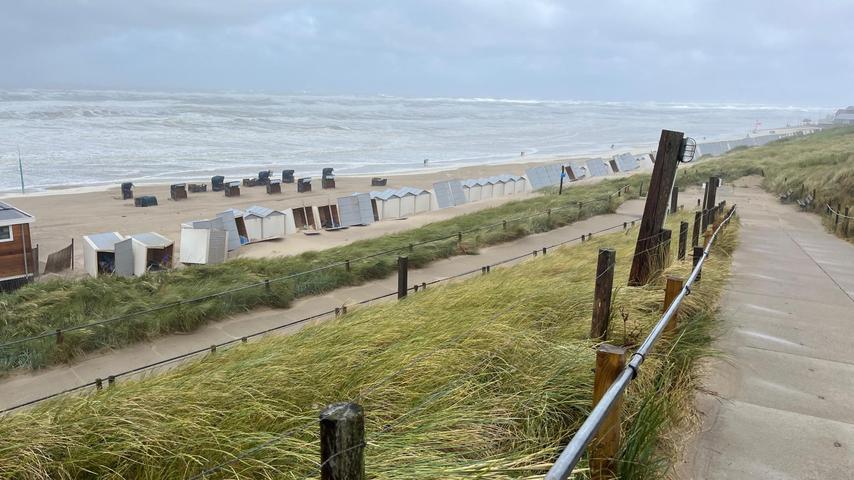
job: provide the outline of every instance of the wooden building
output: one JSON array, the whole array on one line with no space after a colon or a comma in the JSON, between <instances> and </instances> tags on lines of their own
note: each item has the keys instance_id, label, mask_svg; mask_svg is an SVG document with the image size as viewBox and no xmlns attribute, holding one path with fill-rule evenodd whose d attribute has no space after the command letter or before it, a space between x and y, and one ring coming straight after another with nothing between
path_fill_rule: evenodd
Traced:
<instances>
[{"instance_id":1,"label":"wooden building","mask_svg":"<svg viewBox=\"0 0 854 480\"><path fill-rule=\"evenodd\" d=\"M30 225L34 220L33 216L6 203L0 202L0 291L11 291L23 285L33 279L38 270L38 261L33 249L30 230Z\"/></svg>"}]
</instances>

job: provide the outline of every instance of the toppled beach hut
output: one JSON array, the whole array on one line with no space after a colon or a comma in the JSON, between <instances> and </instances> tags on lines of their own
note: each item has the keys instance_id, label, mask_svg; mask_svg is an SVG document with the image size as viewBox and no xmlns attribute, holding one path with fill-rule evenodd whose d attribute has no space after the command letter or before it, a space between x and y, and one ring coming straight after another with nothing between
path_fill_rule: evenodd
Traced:
<instances>
[{"instance_id":1,"label":"toppled beach hut","mask_svg":"<svg viewBox=\"0 0 854 480\"><path fill-rule=\"evenodd\" d=\"M359 226L368 225L377 220L370 194L366 193L355 193L349 196L341 197L337 198L338 210L342 226Z\"/></svg>"},{"instance_id":2,"label":"toppled beach hut","mask_svg":"<svg viewBox=\"0 0 854 480\"><path fill-rule=\"evenodd\" d=\"M536 191L545 188L559 185L562 168L562 166L558 164L553 164L529 168L526 172L527 181L530 186L532 191Z\"/></svg>"},{"instance_id":3,"label":"toppled beach hut","mask_svg":"<svg viewBox=\"0 0 854 480\"><path fill-rule=\"evenodd\" d=\"M4 202L0 202L0 291L12 291L29 282L38 272L38 260L32 246L30 226L35 220L33 216Z\"/></svg>"},{"instance_id":4,"label":"toppled beach hut","mask_svg":"<svg viewBox=\"0 0 854 480\"><path fill-rule=\"evenodd\" d=\"M246 209L243 217L248 237L250 243L263 241L285 237L285 225L286 213L265 207L257 206L253 206Z\"/></svg>"},{"instance_id":5,"label":"toppled beach hut","mask_svg":"<svg viewBox=\"0 0 854 480\"><path fill-rule=\"evenodd\" d=\"M619 155L614 156L610 162L611 169L616 173L619 172L626 172L638 169L640 165L637 157L629 153L624 153Z\"/></svg>"},{"instance_id":6,"label":"toppled beach hut","mask_svg":"<svg viewBox=\"0 0 854 480\"><path fill-rule=\"evenodd\" d=\"M249 243L249 238L244 218L245 213L237 209L229 209L225 211L217 213L216 217L222 220L223 227L228 233L228 251L232 251L236 250L242 245Z\"/></svg>"},{"instance_id":7,"label":"toppled beach hut","mask_svg":"<svg viewBox=\"0 0 854 480\"><path fill-rule=\"evenodd\" d=\"M152 271L159 271L171 268L174 257L174 241L154 232L146 233L134 234L115 244L115 274L122 276L141 276Z\"/></svg>"},{"instance_id":8,"label":"toppled beach hut","mask_svg":"<svg viewBox=\"0 0 854 480\"><path fill-rule=\"evenodd\" d=\"M465 194L461 180L455 179L433 183L433 190L436 200L435 204L439 209L451 207L467 203Z\"/></svg>"},{"instance_id":9,"label":"toppled beach hut","mask_svg":"<svg viewBox=\"0 0 854 480\"><path fill-rule=\"evenodd\" d=\"M94 277L101 275L114 273L116 269L116 262L115 247L117 243L123 241L125 238L117 232L109 232L84 236L83 237L84 270L91 276Z\"/></svg>"},{"instance_id":10,"label":"toppled beach hut","mask_svg":"<svg viewBox=\"0 0 854 480\"><path fill-rule=\"evenodd\" d=\"M180 256L180 262L186 264L216 264L224 262L227 257L228 235L223 222L223 218L219 218L189 222L181 225Z\"/></svg>"},{"instance_id":11,"label":"toppled beach hut","mask_svg":"<svg viewBox=\"0 0 854 480\"><path fill-rule=\"evenodd\" d=\"M587 176L587 170L586 166L579 165L573 164L569 164L564 167L567 177L570 182L579 181Z\"/></svg>"},{"instance_id":12,"label":"toppled beach hut","mask_svg":"<svg viewBox=\"0 0 854 480\"><path fill-rule=\"evenodd\" d=\"M319 205L315 207L317 211L319 221L321 228L328 229L336 229L342 226L337 204L327 204L325 205Z\"/></svg>"},{"instance_id":13,"label":"toppled beach hut","mask_svg":"<svg viewBox=\"0 0 854 480\"><path fill-rule=\"evenodd\" d=\"M603 159L599 158L594 158L596 159L591 159L586 162L587 169L589 176L605 176L610 174L611 172L608 166Z\"/></svg>"},{"instance_id":14,"label":"toppled beach hut","mask_svg":"<svg viewBox=\"0 0 854 480\"><path fill-rule=\"evenodd\" d=\"M303 206L301 207L295 207L291 208L292 216L294 224L296 230L304 230L308 229L317 230L317 224L315 218L314 210L312 206Z\"/></svg>"}]
</instances>

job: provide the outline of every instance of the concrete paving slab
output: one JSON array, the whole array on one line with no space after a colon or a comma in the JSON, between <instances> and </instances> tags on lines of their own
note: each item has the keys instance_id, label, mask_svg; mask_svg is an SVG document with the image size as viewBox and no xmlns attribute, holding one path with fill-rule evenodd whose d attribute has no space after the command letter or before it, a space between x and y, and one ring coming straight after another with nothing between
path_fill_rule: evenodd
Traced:
<instances>
[{"instance_id":1,"label":"concrete paving slab","mask_svg":"<svg viewBox=\"0 0 854 480\"><path fill-rule=\"evenodd\" d=\"M697 395L697 407L703 420L699 434L686 447L684 463L677 465L676 477L686 479L854 479L854 408L850 408L854 392L854 303L850 292L854 274L854 246L825 232L818 216L800 212L756 188L755 182L748 188L735 189L742 227L740 244L733 255L732 275L725 290L720 315L726 333L716 342L724 357L712 363L702 393Z\"/></svg>"}]
</instances>

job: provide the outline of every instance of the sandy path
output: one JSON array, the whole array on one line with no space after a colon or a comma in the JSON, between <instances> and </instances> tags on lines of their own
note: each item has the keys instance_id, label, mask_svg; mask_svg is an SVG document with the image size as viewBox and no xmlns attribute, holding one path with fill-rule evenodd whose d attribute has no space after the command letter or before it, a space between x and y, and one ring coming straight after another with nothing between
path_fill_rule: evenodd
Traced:
<instances>
[{"instance_id":1,"label":"sandy path","mask_svg":"<svg viewBox=\"0 0 854 480\"><path fill-rule=\"evenodd\" d=\"M326 295L299 299L287 310L260 309L244 314L232 316L222 321L211 323L189 334L168 335L146 343L134 345L117 351L84 357L81 361L36 372L15 375L0 381L0 408L5 408L65 389L91 382L96 378L101 378L201 348L331 310L337 307L396 291L397 279L392 277L358 286L338 289ZM643 208L643 200L632 200L621 206L617 214L600 215L546 233L528 236L516 241L482 249L478 255L460 256L431 263L427 268L411 271L409 275L410 284L419 284L448 277L519 255L528 254L547 246L636 219ZM288 333L300 328L303 324L276 331L280 333Z\"/></svg>"},{"instance_id":2,"label":"sandy path","mask_svg":"<svg viewBox=\"0 0 854 480\"><path fill-rule=\"evenodd\" d=\"M738 188L727 200L738 204L742 226L739 245L733 255L732 274L721 303L720 317L726 331L716 344L726 357L711 363L708 379L696 399L702 422L699 433L687 450L685 462L677 467L679 479L849 479L854 468L854 409L850 406L854 393L854 342L850 334L854 321L854 246L826 232L818 215L799 212L796 206L780 204L777 199L756 187L755 178L750 188Z\"/></svg>"}]
</instances>

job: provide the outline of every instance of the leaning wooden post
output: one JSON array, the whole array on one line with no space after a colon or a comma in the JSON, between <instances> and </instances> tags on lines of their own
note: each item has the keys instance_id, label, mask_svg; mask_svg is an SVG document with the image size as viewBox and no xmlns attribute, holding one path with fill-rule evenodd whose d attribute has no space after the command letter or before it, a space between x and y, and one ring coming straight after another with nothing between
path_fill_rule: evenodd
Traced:
<instances>
[{"instance_id":1,"label":"leaning wooden post","mask_svg":"<svg viewBox=\"0 0 854 480\"><path fill-rule=\"evenodd\" d=\"M835 211L836 212L835 217L834 228L834 232L837 229L839 222L841 208L841 204L837 202L837 207Z\"/></svg>"},{"instance_id":2,"label":"leaning wooden post","mask_svg":"<svg viewBox=\"0 0 854 480\"><path fill-rule=\"evenodd\" d=\"M699 244L699 235L701 230L702 216L702 211L697 211L699 212L695 212L695 216L693 225L692 238L692 247Z\"/></svg>"},{"instance_id":3,"label":"leaning wooden post","mask_svg":"<svg viewBox=\"0 0 854 480\"><path fill-rule=\"evenodd\" d=\"M686 256L687 243L688 231L689 226L688 222L680 221L680 226L678 242L678 246L677 259L680 261L684 260Z\"/></svg>"},{"instance_id":4,"label":"leaning wooden post","mask_svg":"<svg viewBox=\"0 0 854 480\"><path fill-rule=\"evenodd\" d=\"M704 248L701 246L695 246L693 249L693 267L696 268L700 260L704 254ZM697 275L695 279L696 282L699 282L701 278L701 269Z\"/></svg>"},{"instance_id":5,"label":"leaning wooden post","mask_svg":"<svg viewBox=\"0 0 854 480\"><path fill-rule=\"evenodd\" d=\"M320 431L321 469L320 476L321 480L363 480L365 476L365 462L364 458L365 440L364 411L360 405L353 403L336 403L323 410L320 415Z\"/></svg>"},{"instance_id":6,"label":"leaning wooden post","mask_svg":"<svg viewBox=\"0 0 854 480\"><path fill-rule=\"evenodd\" d=\"M407 296L408 274L408 257L404 256L398 256L398 299L401 299Z\"/></svg>"},{"instance_id":7,"label":"leaning wooden post","mask_svg":"<svg viewBox=\"0 0 854 480\"><path fill-rule=\"evenodd\" d=\"M678 277L668 276L666 280L664 304L663 305L662 314L669 308L684 286L684 279ZM677 330L678 324L678 309L664 329L664 334L672 334Z\"/></svg>"},{"instance_id":8,"label":"leaning wooden post","mask_svg":"<svg viewBox=\"0 0 854 480\"><path fill-rule=\"evenodd\" d=\"M629 286L641 286L649 282L653 273L653 259L655 255L654 249L659 238L668 206L668 198L675 179L678 164L681 158L684 136L682 132L663 130L662 132L648 192L643 216L640 227L628 282Z\"/></svg>"},{"instance_id":9,"label":"leaning wooden post","mask_svg":"<svg viewBox=\"0 0 854 480\"><path fill-rule=\"evenodd\" d=\"M602 341L606 340L609 324L615 261L615 250L611 248L600 248L599 250L595 282L594 301L592 317L590 338Z\"/></svg>"},{"instance_id":10,"label":"leaning wooden post","mask_svg":"<svg viewBox=\"0 0 854 480\"><path fill-rule=\"evenodd\" d=\"M704 203L704 211L707 212L703 225L703 230L705 230L712 221L710 221L710 214L716 205L716 194L719 178L714 176L711 176L708 181Z\"/></svg>"},{"instance_id":11,"label":"leaning wooden post","mask_svg":"<svg viewBox=\"0 0 854 480\"><path fill-rule=\"evenodd\" d=\"M670 202L670 213L674 213L678 211L678 200L679 188L676 186L674 186L671 193Z\"/></svg>"},{"instance_id":12,"label":"leaning wooden post","mask_svg":"<svg viewBox=\"0 0 854 480\"><path fill-rule=\"evenodd\" d=\"M591 479L596 480L601 480L613 478L612 471L613 460L619 452L621 440L621 419L622 395L614 403L608 414L604 419L592 441L590 447L589 462L591 470ZM597 349L593 396L593 407L595 407L624 368L626 360L626 349L608 344L603 344Z\"/></svg>"}]
</instances>

